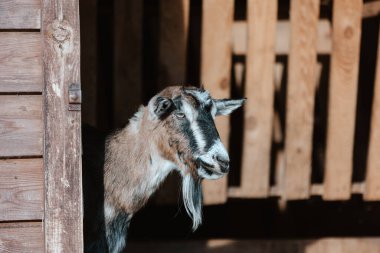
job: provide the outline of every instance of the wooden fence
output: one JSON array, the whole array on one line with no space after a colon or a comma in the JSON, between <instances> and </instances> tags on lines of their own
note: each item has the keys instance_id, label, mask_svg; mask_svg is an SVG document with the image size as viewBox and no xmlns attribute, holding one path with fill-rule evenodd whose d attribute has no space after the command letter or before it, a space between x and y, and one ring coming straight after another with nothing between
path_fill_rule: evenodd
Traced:
<instances>
[{"instance_id":1,"label":"wooden fence","mask_svg":"<svg viewBox=\"0 0 380 253\"><path fill-rule=\"evenodd\" d=\"M278 0L248 0L245 7L234 5L241 1L225 0L203 0L200 10L196 11L197 4L188 0L162 0L158 2L133 0L115 0L113 8L113 36L114 57L108 61L114 65L112 110L114 127L125 123L142 99L153 92L146 88L148 82L158 90L169 84L179 84L198 79L216 98L227 97L233 93L248 98L240 123L232 122L230 118L217 118L217 125L224 143L232 149L242 146L240 156L241 166L231 168L238 178L235 183L228 183L227 178L221 180L204 182L204 200L206 204L224 203L229 198L259 198L278 197L288 200L306 199L318 194L325 200L347 200L354 194L362 194L365 200L380 200L380 63L376 67L376 76L373 88L372 109L364 112L357 109L362 19L378 16L380 1L365 2L358 0L311 1L291 0L289 6ZM358 114L370 114L370 128L362 131L370 131L368 144L368 157L365 168L361 168L365 177L359 180L353 180L355 138ZM91 75L83 75L84 90L88 92L89 103L84 105L84 120L88 122L105 121L98 118L94 112L99 104ZM315 115L321 106L321 99L317 100L323 85L326 89L324 103L327 115ZM93 46L81 56L89 62L100 52ZM319 136L320 117L325 117L325 135ZM83 23L95 17L88 12L84 12ZM237 7L244 10L244 18L236 18ZM321 13L321 8L330 9L332 17ZM150 48L149 40L158 45L156 51ZM194 47L199 36L200 46L199 53ZM82 9L89 5L91 1L82 1ZM237 131L241 141L237 142L233 139ZM327 56L327 62L318 60L320 56ZM194 71L193 63L199 63L199 69ZM321 143L322 149L316 150L316 142ZM290 17L281 17L281 13L289 13ZM146 5L157 6L156 12ZM154 32L145 32L149 25ZM314 174L320 175L318 180L313 179ZM197 25L200 32L194 35ZM278 96L284 99L278 103ZM318 155L323 158L316 162ZM84 40L94 35L87 35Z\"/></svg>"}]
</instances>

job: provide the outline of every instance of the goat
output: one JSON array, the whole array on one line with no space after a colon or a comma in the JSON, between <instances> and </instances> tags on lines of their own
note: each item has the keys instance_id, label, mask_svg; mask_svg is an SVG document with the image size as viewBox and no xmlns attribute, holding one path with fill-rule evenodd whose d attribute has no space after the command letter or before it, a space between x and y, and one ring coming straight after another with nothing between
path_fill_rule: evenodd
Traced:
<instances>
[{"instance_id":1,"label":"goat","mask_svg":"<svg viewBox=\"0 0 380 253\"><path fill-rule=\"evenodd\" d=\"M202 201L201 179L219 179L229 172L229 156L221 141L214 122L215 115L227 115L242 105L245 99L212 99L207 91L202 88L173 86L165 89L151 99L146 107L140 106L139 110L130 120L126 127L112 134L106 139L104 149L97 153L87 154L86 159L95 164L94 159L100 159L102 164L101 172L84 170L84 174L97 174L98 178L97 184L104 188L103 192L99 189L92 190L84 189L85 197L85 248L87 252L102 252L117 253L122 251L125 246L128 227L132 216L145 205L148 200L171 171L178 171L182 177L182 193L185 209L193 221L193 231L202 223L201 209ZM90 195L95 201L86 203L86 195ZM92 185L84 180L85 188ZM84 161L84 167L90 164ZM101 157L104 151L104 159Z\"/></svg>"}]
</instances>

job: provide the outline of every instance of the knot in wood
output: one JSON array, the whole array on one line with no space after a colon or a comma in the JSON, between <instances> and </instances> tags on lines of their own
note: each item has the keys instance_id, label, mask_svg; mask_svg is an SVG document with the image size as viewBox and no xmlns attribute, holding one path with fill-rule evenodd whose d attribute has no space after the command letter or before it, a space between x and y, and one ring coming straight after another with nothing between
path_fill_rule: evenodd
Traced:
<instances>
[{"instance_id":1,"label":"knot in wood","mask_svg":"<svg viewBox=\"0 0 380 253\"><path fill-rule=\"evenodd\" d=\"M52 25L52 30L53 28L52 34L53 38L58 42L61 43L65 43L65 42L70 40L71 34L71 28L67 21L61 21L55 20Z\"/></svg>"}]
</instances>

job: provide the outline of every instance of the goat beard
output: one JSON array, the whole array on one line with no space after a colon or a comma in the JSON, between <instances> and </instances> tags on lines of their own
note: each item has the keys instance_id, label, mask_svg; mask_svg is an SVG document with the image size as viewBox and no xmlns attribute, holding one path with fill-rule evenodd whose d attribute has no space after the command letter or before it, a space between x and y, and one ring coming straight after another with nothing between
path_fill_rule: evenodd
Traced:
<instances>
[{"instance_id":1,"label":"goat beard","mask_svg":"<svg viewBox=\"0 0 380 253\"><path fill-rule=\"evenodd\" d=\"M195 177L189 173L183 176L182 185L182 193L184 205L187 213L193 221L193 225L192 228L194 232L202 222L202 193L201 178Z\"/></svg>"}]
</instances>

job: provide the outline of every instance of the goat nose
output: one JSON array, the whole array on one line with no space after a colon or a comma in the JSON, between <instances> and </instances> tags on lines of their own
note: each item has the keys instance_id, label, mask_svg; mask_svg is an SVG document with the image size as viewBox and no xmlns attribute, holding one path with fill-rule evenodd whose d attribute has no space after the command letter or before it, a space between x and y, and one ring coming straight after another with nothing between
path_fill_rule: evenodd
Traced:
<instances>
[{"instance_id":1,"label":"goat nose","mask_svg":"<svg viewBox=\"0 0 380 253\"><path fill-rule=\"evenodd\" d=\"M216 159L220 166L221 172L226 173L229 171L229 159L225 157L220 156L216 156Z\"/></svg>"}]
</instances>

